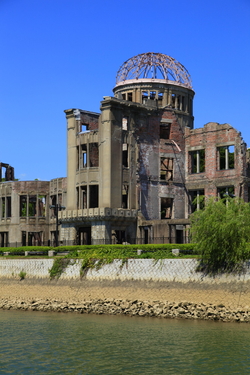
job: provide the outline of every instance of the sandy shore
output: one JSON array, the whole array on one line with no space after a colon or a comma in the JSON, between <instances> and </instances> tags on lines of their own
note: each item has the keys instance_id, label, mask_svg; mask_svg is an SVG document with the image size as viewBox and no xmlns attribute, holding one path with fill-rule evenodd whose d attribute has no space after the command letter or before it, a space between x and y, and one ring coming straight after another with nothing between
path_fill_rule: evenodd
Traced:
<instances>
[{"instance_id":1,"label":"sandy shore","mask_svg":"<svg viewBox=\"0 0 250 375\"><path fill-rule=\"evenodd\" d=\"M220 289L215 285L202 285L170 283L159 283L159 285L152 283L143 284L134 282L126 283L92 283L85 281L77 281L71 282L59 280L55 281L32 279L21 280L13 279L0 279L0 300L20 300L27 301L45 299L79 304L83 301L102 299L140 300L147 301L173 301L177 303L186 301L187 302L199 304L203 303L217 305L222 304L230 309L247 308L250 306L250 293L248 288L244 285L238 285L238 287L230 287L226 286Z\"/></svg>"}]
</instances>

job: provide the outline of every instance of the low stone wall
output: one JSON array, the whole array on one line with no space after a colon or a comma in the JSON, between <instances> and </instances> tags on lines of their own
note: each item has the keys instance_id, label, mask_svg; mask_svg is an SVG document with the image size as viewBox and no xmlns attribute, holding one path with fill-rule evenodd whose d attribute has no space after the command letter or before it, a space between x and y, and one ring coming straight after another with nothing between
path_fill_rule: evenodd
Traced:
<instances>
[{"instance_id":1,"label":"low stone wall","mask_svg":"<svg viewBox=\"0 0 250 375\"><path fill-rule=\"evenodd\" d=\"M3 300L0 300L0 308L7 310L13 309L18 310L38 311L49 312L61 312L65 313L70 312L74 312L84 314L94 313L95 314L121 315L147 317L170 318L193 319L197 319L230 322L250 322L250 311L247 309L242 309L230 310L222 304L215 306L215 305L200 303L202 304L197 304L185 302L178 303L157 301L151 302L136 300L104 299L104 300L99 299L90 301L83 301L79 304L73 303L68 303L56 300L52 301L48 300L35 300L29 301L15 300L11 301L7 299Z\"/></svg>"}]
</instances>

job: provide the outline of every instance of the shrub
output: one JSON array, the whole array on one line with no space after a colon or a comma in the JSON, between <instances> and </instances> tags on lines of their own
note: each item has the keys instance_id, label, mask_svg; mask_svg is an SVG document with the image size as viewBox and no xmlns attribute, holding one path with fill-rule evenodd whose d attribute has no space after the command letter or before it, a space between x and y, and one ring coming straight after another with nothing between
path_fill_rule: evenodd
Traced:
<instances>
[{"instance_id":1,"label":"shrub","mask_svg":"<svg viewBox=\"0 0 250 375\"><path fill-rule=\"evenodd\" d=\"M244 262L248 257L249 253L247 243L250 238L250 205L242 200L237 198L230 198L229 197L220 200L208 199L203 210L197 211L191 215L191 231L192 239L196 244L196 248L200 256L200 264L199 269L209 273L230 272L238 270L242 267Z\"/></svg>"}]
</instances>

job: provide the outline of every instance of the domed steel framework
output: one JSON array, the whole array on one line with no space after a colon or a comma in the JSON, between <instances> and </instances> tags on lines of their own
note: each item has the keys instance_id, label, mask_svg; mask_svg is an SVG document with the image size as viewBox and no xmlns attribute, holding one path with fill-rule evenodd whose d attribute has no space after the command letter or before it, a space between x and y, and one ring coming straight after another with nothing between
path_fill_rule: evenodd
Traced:
<instances>
[{"instance_id":1,"label":"domed steel framework","mask_svg":"<svg viewBox=\"0 0 250 375\"><path fill-rule=\"evenodd\" d=\"M188 88L192 89L192 84L190 75L184 66L172 57L159 53L147 52L149 53L140 54L127 60L120 68L117 73L116 80L116 85L117 85L127 80L142 79L161 79L170 81L174 81Z\"/></svg>"}]
</instances>

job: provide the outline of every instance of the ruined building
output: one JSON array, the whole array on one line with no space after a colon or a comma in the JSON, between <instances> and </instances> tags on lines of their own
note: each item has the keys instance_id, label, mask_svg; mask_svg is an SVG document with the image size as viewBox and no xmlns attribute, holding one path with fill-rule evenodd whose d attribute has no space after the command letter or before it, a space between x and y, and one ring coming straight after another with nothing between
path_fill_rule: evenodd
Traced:
<instances>
[{"instance_id":1,"label":"ruined building","mask_svg":"<svg viewBox=\"0 0 250 375\"><path fill-rule=\"evenodd\" d=\"M199 129L194 129L193 105L194 93L190 76L185 67L171 57L157 53L145 53L127 60L118 71L114 91L114 97L105 97L101 103L100 114L74 108L65 111L67 122L68 138L67 142L68 154L67 179L56 179L49 182L34 181L30 182L11 181L0 183L0 195L2 200L0 234L10 242L33 243L35 238L40 238L41 242L54 241L57 228L54 210L49 206L66 207L58 212L60 227L59 239L61 243L95 244L102 243L152 243L177 243L188 242L187 229L191 212L200 208L201 203L200 196L239 196L248 201L250 183L248 153L240 133L228 124L209 123ZM7 209L8 203L12 198L11 208Z\"/></svg>"}]
</instances>

